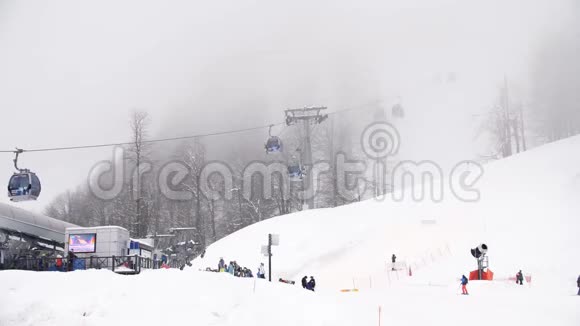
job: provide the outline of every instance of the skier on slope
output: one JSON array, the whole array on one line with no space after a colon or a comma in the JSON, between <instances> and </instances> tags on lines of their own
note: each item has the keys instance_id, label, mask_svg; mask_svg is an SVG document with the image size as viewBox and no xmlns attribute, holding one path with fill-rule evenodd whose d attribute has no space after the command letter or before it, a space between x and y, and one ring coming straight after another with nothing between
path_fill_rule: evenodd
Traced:
<instances>
[{"instance_id":1,"label":"skier on slope","mask_svg":"<svg viewBox=\"0 0 580 326\"><path fill-rule=\"evenodd\" d=\"M265 279L265 272L264 263L261 263L258 269L257 276L259 278Z\"/></svg>"},{"instance_id":2,"label":"skier on slope","mask_svg":"<svg viewBox=\"0 0 580 326\"><path fill-rule=\"evenodd\" d=\"M579 274L577 281L577 285L579 289L578 291L578 295L580 295L580 276Z\"/></svg>"},{"instance_id":3,"label":"skier on slope","mask_svg":"<svg viewBox=\"0 0 580 326\"><path fill-rule=\"evenodd\" d=\"M397 258L395 254L393 254L392 257L392 271L395 271L395 267L396 259Z\"/></svg>"},{"instance_id":4,"label":"skier on slope","mask_svg":"<svg viewBox=\"0 0 580 326\"><path fill-rule=\"evenodd\" d=\"M523 279L524 279L522 271L520 270L516 275L516 284L524 285L523 284Z\"/></svg>"},{"instance_id":5,"label":"skier on slope","mask_svg":"<svg viewBox=\"0 0 580 326\"><path fill-rule=\"evenodd\" d=\"M301 281L302 286L305 290L307 287L307 276L304 276Z\"/></svg>"},{"instance_id":6,"label":"skier on slope","mask_svg":"<svg viewBox=\"0 0 580 326\"><path fill-rule=\"evenodd\" d=\"M468 284L468 280L465 275L462 275L461 281L462 289L462 295L467 295L469 294L467 290L466 285Z\"/></svg>"}]
</instances>

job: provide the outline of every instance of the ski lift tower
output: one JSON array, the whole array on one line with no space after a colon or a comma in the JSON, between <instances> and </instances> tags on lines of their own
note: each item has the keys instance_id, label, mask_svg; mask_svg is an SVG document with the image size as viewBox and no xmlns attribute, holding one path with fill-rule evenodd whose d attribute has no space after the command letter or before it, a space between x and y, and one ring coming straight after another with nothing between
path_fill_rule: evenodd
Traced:
<instances>
[{"instance_id":1,"label":"ski lift tower","mask_svg":"<svg viewBox=\"0 0 580 326\"><path fill-rule=\"evenodd\" d=\"M302 148L302 162L307 169L306 172L306 178L302 179L305 198L306 198L303 204L303 210L315 208L314 203L313 188L312 161L311 138L311 125L320 124L328 118L328 114L322 114L328 107L306 107L299 109L289 109L285 110L285 120L287 125L290 126L302 122L305 131L304 142L304 148Z\"/></svg>"}]
</instances>

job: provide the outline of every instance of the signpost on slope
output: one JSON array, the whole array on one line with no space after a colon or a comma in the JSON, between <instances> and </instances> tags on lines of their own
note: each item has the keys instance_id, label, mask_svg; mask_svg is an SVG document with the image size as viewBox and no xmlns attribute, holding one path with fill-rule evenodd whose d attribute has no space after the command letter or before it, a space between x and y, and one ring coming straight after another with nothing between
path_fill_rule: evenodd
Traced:
<instances>
[{"instance_id":1,"label":"signpost on slope","mask_svg":"<svg viewBox=\"0 0 580 326\"><path fill-rule=\"evenodd\" d=\"M271 282L272 270L272 252L271 247L274 246L278 246L279 244L279 235L277 234L268 234L268 245L263 246L262 245L261 252L264 256L268 256L268 264L269 282Z\"/></svg>"}]
</instances>

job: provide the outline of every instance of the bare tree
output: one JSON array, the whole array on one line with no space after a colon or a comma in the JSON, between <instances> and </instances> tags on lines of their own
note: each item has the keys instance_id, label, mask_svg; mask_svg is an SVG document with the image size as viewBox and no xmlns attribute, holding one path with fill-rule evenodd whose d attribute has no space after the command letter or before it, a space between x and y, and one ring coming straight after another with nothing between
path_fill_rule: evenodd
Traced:
<instances>
[{"instance_id":1,"label":"bare tree","mask_svg":"<svg viewBox=\"0 0 580 326\"><path fill-rule=\"evenodd\" d=\"M512 105L514 101L510 96L507 80L504 80L504 84L499 90L498 98L496 102L489 111L478 116L482 118L482 122L479 128L477 136L485 135L489 136L491 147L491 153L482 156L485 158L490 159L504 158L513 155L514 151L518 153L526 150L527 146L525 140L525 126L523 116L523 110L521 102L516 106Z\"/></svg>"},{"instance_id":2,"label":"bare tree","mask_svg":"<svg viewBox=\"0 0 580 326\"><path fill-rule=\"evenodd\" d=\"M128 150L130 154L129 159L133 164L135 168L131 185L132 195L134 196L135 204L134 232L136 237L146 237L148 226L147 207L144 207L143 196L143 189L142 168L143 164L147 159L150 153L150 145L145 141L147 140L150 121L147 113L143 111L134 111L131 116L130 124L131 130L131 144Z\"/></svg>"},{"instance_id":3,"label":"bare tree","mask_svg":"<svg viewBox=\"0 0 580 326\"><path fill-rule=\"evenodd\" d=\"M198 234L198 240L204 247L206 246L205 227L204 218L202 212L202 202L203 196L201 190L201 174L206 161L206 150L199 140L200 139L195 139L193 143L184 143L181 148L183 161L187 166L189 170L189 179L182 185L192 194L191 209L189 222L194 225Z\"/></svg>"}]
</instances>

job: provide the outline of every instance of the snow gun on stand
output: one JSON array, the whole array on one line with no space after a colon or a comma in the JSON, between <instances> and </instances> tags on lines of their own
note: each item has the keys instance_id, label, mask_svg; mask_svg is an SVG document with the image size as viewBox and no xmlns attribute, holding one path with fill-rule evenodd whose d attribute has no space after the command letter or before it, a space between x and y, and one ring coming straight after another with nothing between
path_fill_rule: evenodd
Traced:
<instances>
[{"instance_id":1,"label":"snow gun on stand","mask_svg":"<svg viewBox=\"0 0 580 326\"><path fill-rule=\"evenodd\" d=\"M478 266L477 270L470 272L469 276L469 280L493 280L493 272L488 268L489 264L487 253L488 247L487 245L482 243L475 248L471 249L471 253L473 257L477 259Z\"/></svg>"}]
</instances>

